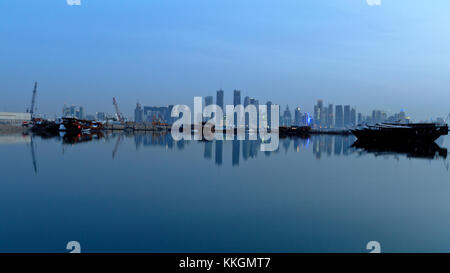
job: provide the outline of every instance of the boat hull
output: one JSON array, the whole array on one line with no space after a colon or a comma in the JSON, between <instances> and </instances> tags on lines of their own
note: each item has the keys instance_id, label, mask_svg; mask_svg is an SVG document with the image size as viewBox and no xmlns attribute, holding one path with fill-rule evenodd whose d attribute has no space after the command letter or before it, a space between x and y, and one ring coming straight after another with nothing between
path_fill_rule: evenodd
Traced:
<instances>
[{"instance_id":1,"label":"boat hull","mask_svg":"<svg viewBox=\"0 0 450 273\"><path fill-rule=\"evenodd\" d=\"M433 142L442 135L448 135L448 125L424 124L412 124L397 126L387 124L389 125L376 126L360 129L354 129L350 131L360 140L368 142L399 142L403 143L426 142Z\"/></svg>"}]
</instances>

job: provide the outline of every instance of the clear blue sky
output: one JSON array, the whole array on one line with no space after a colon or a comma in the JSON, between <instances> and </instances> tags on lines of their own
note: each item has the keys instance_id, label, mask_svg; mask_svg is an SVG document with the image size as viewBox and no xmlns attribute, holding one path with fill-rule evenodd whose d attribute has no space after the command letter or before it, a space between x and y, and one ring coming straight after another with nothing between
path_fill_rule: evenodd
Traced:
<instances>
[{"instance_id":1,"label":"clear blue sky","mask_svg":"<svg viewBox=\"0 0 450 273\"><path fill-rule=\"evenodd\" d=\"M241 89L243 94L256 97L262 102L269 100L282 105L300 106L308 112L319 97L327 103L356 105L358 111L369 113L374 108L395 112L404 109L415 119L426 119L447 114L450 110L450 0L425 1L421 0L383 0L379 6L369 6L365 0L134 0L81 0L81 6L68 6L65 0L0 0L0 111L24 111L29 104L34 80L39 82L38 111L50 114L60 113L63 103L83 105L88 113L99 111L113 112L112 97L117 96L122 111L130 116L137 100L145 105L192 104L194 96L213 95L218 88L224 88L227 103L232 103L232 89Z\"/></svg>"}]
</instances>

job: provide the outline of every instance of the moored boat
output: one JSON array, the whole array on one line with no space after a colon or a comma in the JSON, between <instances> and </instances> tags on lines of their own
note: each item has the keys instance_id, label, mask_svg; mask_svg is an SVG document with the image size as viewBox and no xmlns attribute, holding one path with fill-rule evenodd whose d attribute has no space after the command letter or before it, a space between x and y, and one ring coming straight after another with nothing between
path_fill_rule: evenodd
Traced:
<instances>
[{"instance_id":1,"label":"moored boat","mask_svg":"<svg viewBox=\"0 0 450 273\"><path fill-rule=\"evenodd\" d=\"M448 135L448 124L430 123L410 123L406 124L388 123L381 123L374 125L365 125L365 126L353 129L351 131L360 141L383 142L431 142L443 135Z\"/></svg>"},{"instance_id":2,"label":"moored boat","mask_svg":"<svg viewBox=\"0 0 450 273\"><path fill-rule=\"evenodd\" d=\"M93 133L102 131L103 127L103 124L99 122L92 121L86 120L70 117L63 117L62 119L62 123L64 127L66 132L73 133Z\"/></svg>"}]
</instances>

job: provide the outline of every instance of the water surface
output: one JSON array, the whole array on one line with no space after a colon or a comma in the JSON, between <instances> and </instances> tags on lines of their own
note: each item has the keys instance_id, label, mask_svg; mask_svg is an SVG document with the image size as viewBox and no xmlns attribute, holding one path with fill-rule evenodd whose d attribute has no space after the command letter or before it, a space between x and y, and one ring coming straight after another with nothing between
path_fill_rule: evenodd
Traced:
<instances>
[{"instance_id":1,"label":"water surface","mask_svg":"<svg viewBox=\"0 0 450 273\"><path fill-rule=\"evenodd\" d=\"M89 139L11 135L0 135L0 216L0 252L68 252L65 248L68 241L80 241L83 252L366 252L367 241L380 241L383 252L450 252L450 182L446 150L449 145L449 136L437 140L439 147L411 148L400 150L351 147L355 140L352 136L313 136L307 139L295 138L280 139L280 148L274 152L260 152L258 141L173 141L170 135L150 134L124 134L115 133Z\"/></svg>"}]
</instances>

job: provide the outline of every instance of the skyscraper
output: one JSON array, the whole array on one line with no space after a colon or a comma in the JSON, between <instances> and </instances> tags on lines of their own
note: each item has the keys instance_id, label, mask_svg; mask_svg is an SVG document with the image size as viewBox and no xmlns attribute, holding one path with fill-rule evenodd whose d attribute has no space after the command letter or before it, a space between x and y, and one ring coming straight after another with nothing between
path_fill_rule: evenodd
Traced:
<instances>
[{"instance_id":1,"label":"skyscraper","mask_svg":"<svg viewBox=\"0 0 450 273\"><path fill-rule=\"evenodd\" d=\"M326 125L326 116L324 115L323 100L319 99L314 107L314 123L316 126L317 127L322 127Z\"/></svg>"},{"instance_id":2,"label":"skyscraper","mask_svg":"<svg viewBox=\"0 0 450 273\"><path fill-rule=\"evenodd\" d=\"M328 108L328 112L327 125L328 128L332 128L334 125L334 109L333 104L329 104Z\"/></svg>"},{"instance_id":3,"label":"skyscraper","mask_svg":"<svg viewBox=\"0 0 450 273\"><path fill-rule=\"evenodd\" d=\"M354 108L352 108L350 114L350 125L352 126L356 126L356 109Z\"/></svg>"},{"instance_id":4,"label":"skyscraper","mask_svg":"<svg viewBox=\"0 0 450 273\"><path fill-rule=\"evenodd\" d=\"M205 100L205 104L204 107L206 107L213 104L213 96L207 96L203 99ZM206 122L208 119L209 118L203 117L203 121ZM213 112L211 118L215 117L214 116L214 113Z\"/></svg>"},{"instance_id":5,"label":"skyscraper","mask_svg":"<svg viewBox=\"0 0 450 273\"><path fill-rule=\"evenodd\" d=\"M236 106L241 104L241 91L239 90L234 90L233 95L233 104L236 108ZM238 118L237 113L234 113L234 126L237 127Z\"/></svg>"},{"instance_id":6,"label":"skyscraper","mask_svg":"<svg viewBox=\"0 0 450 273\"><path fill-rule=\"evenodd\" d=\"M303 125L302 122L303 117L302 116L301 109L302 108L299 107L295 108L294 113L294 125L298 126L302 126Z\"/></svg>"},{"instance_id":7,"label":"skyscraper","mask_svg":"<svg viewBox=\"0 0 450 273\"><path fill-rule=\"evenodd\" d=\"M273 102L269 101L266 103L267 111L267 124L268 128L271 128L272 125L271 120L271 109L272 103Z\"/></svg>"},{"instance_id":8,"label":"skyscraper","mask_svg":"<svg viewBox=\"0 0 450 273\"><path fill-rule=\"evenodd\" d=\"M336 128L340 128L344 127L344 121L343 106L341 105L336 105L335 110L335 126Z\"/></svg>"},{"instance_id":9,"label":"skyscraper","mask_svg":"<svg viewBox=\"0 0 450 273\"><path fill-rule=\"evenodd\" d=\"M241 104L241 91L239 90L234 90L233 97L233 105L235 106Z\"/></svg>"},{"instance_id":10,"label":"skyscraper","mask_svg":"<svg viewBox=\"0 0 450 273\"><path fill-rule=\"evenodd\" d=\"M344 108L344 127L347 126L351 125L350 109L350 105L345 105Z\"/></svg>"},{"instance_id":11,"label":"skyscraper","mask_svg":"<svg viewBox=\"0 0 450 273\"><path fill-rule=\"evenodd\" d=\"M85 117L85 112L84 107L80 106L79 107L79 117L80 119L84 119Z\"/></svg>"},{"instance_id":12,"label":"skyscraper","mask_svg":"<svg viewBox=\"0 0 450 273\"><path fill-rule=\"evenodd\" d=\"M283 125L286 126L291 126L292 124L292 118L291 113L289 109L288 105L287 105L285 110L283 114Z\"/></svg>"},{"instance_id":13,"label":"skyscraper","mask_svg":"<svg viewBox=\"0 0 450 273\"><path fill-rule=\"evenodd\" d=\"M224 120L225 118L226 120L224 105L224 91L221 89L217 91L216 96L216 105L218 106L222 109L223 113ZM221 129L223 126L223 121L222 119L222 124L218 124L216 127L216 129Z\"/></svg>"},{"instance_id":14,"label":"skyscraper","mask_svg":"<svg viewBox=\"0 0 450 273\"><path fill-rule=\"evenodd\" d=\"M134 115L134 119L136 123L142 123L143 121L143 109L141 105L142 104L137 103L136 106Z\"/></svg>"},{"instance_id":15,"label":"skyscraper","mask_svg":"<svg viewBox=\"0 0 450 273\"><path fill-rule=\"evenodd\" d=\"M224 109L224 91L221 89L216 92L216 105L217 105L222 108L223 111Z\"/></svg>"}]
</instances>

